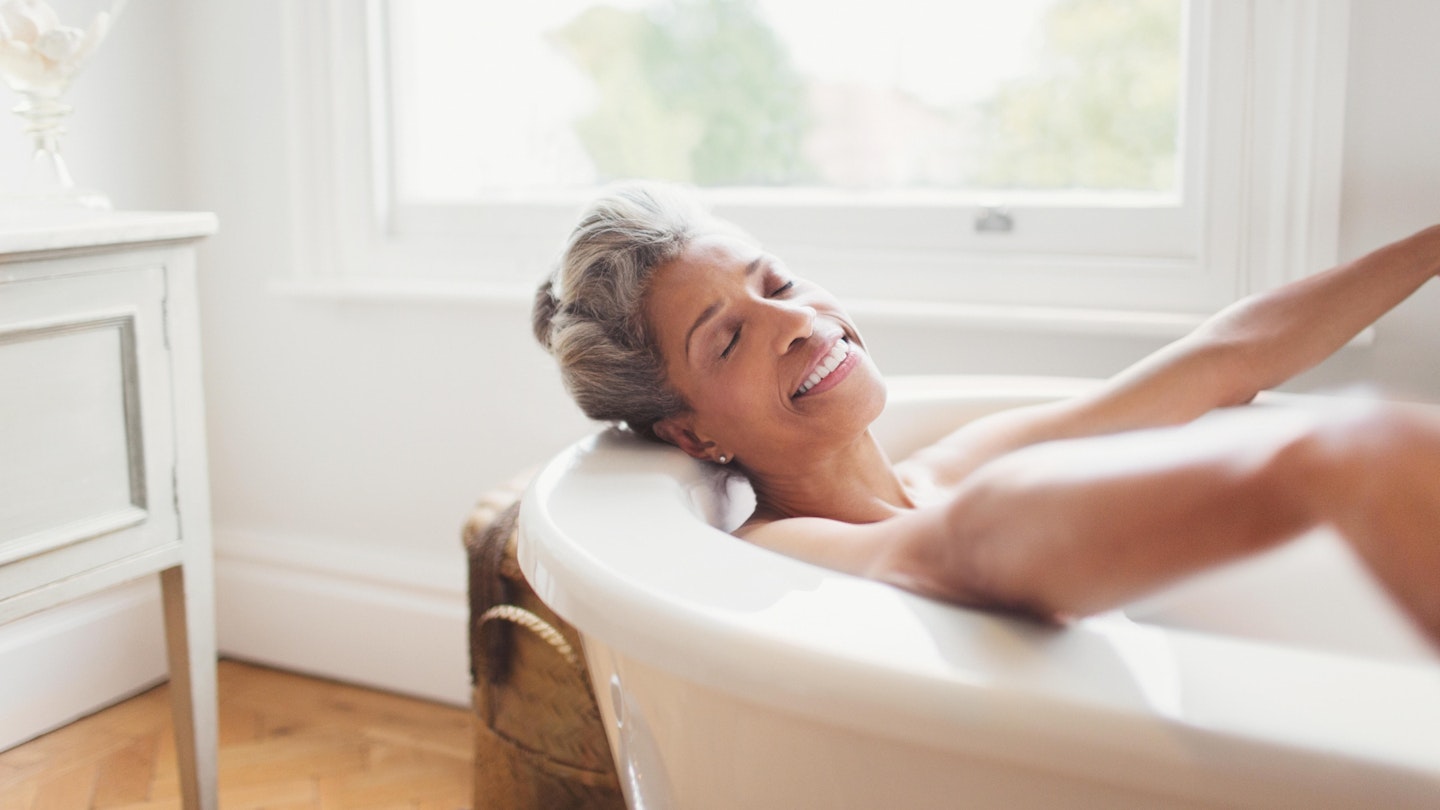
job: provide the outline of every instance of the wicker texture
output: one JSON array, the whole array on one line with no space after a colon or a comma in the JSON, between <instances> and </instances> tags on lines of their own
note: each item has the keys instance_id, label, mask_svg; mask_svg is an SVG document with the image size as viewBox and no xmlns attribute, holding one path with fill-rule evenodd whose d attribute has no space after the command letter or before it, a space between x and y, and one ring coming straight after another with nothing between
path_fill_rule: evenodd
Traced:
<instances>
[{"instance_id":1,"label":"wicker texture","mask_svg":"<svg viewBox=\"0 0 1440 810\"><path fill-rule=\"evenodd\" d=\"M625 806L591 686L581 656L579 634L539 600L522 576L515 558L516 528L521 487L515 483L486 494L471 513L463 533L469 560L471 674L474 683L473 706L481 722L476 725L475 810L622 810Z\"/></svg>"}]
</instances>

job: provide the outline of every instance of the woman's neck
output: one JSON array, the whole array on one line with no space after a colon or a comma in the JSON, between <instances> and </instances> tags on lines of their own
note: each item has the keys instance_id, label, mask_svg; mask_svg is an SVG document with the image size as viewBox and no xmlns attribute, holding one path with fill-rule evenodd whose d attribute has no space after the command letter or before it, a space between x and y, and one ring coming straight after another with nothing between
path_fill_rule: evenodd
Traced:
<instances>
[{"instance_id":1,"label":"woman's neck","mask_svg":"<svg viewBox=\"0 0 1440 810\"><path fill-rule=\"evenodd\" d=\"M820 517L851 523L870 523L885 519L916 505L881 447L868 430L853 443L824 454L794 459L779 474L746 469L757 496L756 518L771 520L794 517Z\"/></svg>"}]
</instances>

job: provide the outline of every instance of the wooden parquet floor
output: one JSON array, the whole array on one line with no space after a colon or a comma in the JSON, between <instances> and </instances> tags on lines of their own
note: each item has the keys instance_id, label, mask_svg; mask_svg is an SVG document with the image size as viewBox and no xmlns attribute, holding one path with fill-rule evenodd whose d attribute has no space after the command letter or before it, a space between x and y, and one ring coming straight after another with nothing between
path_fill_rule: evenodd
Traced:
<instances>
[{"instance_id":1,"label":"wooden parquet floor","mask_svg":"<svg viewBox=\"0 0 1440 810\"><path fill-rule=\"evenodd\" d=\"M359 809L454 810L471 805L473 714L465 710L226 660L219 664L219 803L221 810ZM167 686L163 685L0 754L0 810L69 810L73 809L180 810L180 799Z\"/></svg>"}]
</instances>

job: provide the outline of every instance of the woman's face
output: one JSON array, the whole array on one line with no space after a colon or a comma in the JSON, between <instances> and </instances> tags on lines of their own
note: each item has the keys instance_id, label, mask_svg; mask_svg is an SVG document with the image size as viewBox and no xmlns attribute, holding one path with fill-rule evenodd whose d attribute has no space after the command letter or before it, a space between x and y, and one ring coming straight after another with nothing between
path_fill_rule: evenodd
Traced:
<instances>
[{"instance_id":1,"label":"woman's face","mask_svg":"<svg viewBox=\"0 0 1440 810\"><path fill-rule=\"evenodd\" d=\"M754 471L788 469L808 454L820 459L828 448L857 439L884 407L885 386L852 323L837 301L822 288L795 276L778 260L740 238L719 234L696 238L679 257L657 269L647 296L645 313L664 358L668 380L693 410L655 426L658 434L698 457L713 459L724 453Z\"/></svg>"}]
</instances>

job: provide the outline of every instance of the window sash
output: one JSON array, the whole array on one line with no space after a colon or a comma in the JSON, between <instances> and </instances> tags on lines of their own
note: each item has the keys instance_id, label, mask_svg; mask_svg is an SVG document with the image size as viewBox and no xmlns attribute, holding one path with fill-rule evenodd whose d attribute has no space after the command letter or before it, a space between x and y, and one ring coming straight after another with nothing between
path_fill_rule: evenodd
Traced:
<instances>
[{"instance_id":1,"label":"window sash","mask_svg":"<svg viewBox=\"0 0 1440 810\"><path fill-rule=\"evenodd\" d=\"M706 192L715 211L747 228L793 267L847 297L875 300L1185 312L1208 312L1244 294L1314 271L1334 261L1348 3L1331 0L1190 0L1181 148L1185 170L1178 197L1098 195L1089 206L1047 195L888 194L864 203L840 193L806 190ZM290 96L297 258L291 278L312 286L382 283L397 288L417 284L468 287L521 301L550 264L585 200L577 196L542 194L488 200L474 205L396 205L390 193L388 98L382 0L286 4L290 67L295 78ZM1016 224L1009 234L978 232L973 225L998 199Z\"/></svg>"}]
</instances>

